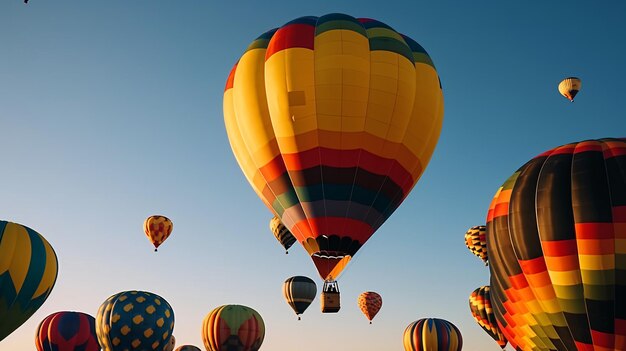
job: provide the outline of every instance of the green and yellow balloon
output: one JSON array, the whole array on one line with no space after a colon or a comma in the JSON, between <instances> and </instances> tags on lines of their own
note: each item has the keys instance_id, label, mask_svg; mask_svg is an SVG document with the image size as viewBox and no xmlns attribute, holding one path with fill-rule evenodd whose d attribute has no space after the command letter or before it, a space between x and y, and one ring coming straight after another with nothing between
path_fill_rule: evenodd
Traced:
<instances>
[{"instance_id":1,"label":"green and yellow balloon","mask_svg":"<svg viewBox=\"0 0 626 351\"><path fill-rule=\"evenodd\" d=\"M223 305L213 310L205 317L202 327L202 338L207 351L258 351L264 339L265 333L265 327L264 322L260 315L253 309L249 307L240 305Z\"/></svg>"},{"instance_id":2,"label":"green and yellow balloon","mask_svg":"<svg viewBox=\"0 0 626 351\"><path fill-rule=\"evenodd\" d=\"M173 342L174 314L173 310L167 301L158 295L150 292L140 291L124 291L111 296L100 306L96 318L96 332L98 340L104 351L125 351L136 350L169 351L173 350Z\"/></svg>"},{"instance_id":3,"label":"green and yellow balloon","mask_svg":"<svg viewBox=\"0 0 626 351\"><path fill-rule=\"evenodd\" d=\"M0 221L0 342L30 318L45 301L51 292L57 279L58 265L57 257L52 247L43 236L32 229L22 225L5 221Z\"/></svg>"}]
</instances>

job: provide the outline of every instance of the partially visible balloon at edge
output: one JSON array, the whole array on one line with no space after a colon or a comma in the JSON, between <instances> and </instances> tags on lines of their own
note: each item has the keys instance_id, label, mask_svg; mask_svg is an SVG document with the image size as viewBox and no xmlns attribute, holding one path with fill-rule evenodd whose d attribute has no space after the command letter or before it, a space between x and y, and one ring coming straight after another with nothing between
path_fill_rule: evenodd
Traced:
<instances>
[{"instance_id":1,"label":"partially visible balloon at edge","mask_svg":"<svg viewBox=\"0 0 626 351\"><path fill-rule=\"evenodd\" d=\"M58 271L58 261L55 251L46 239L40 234L28 227L14 223L0 220L0 342L24 323L39 309L49 296L56 282Z\"/></svg>"},{"instance_id":2,"label":"partially visible balloon at edge","mask_svg":"<svg viewBox=\"0 0 626 351\"><path fill-rule=\"evenodd\" d=\"M35 335L35 343L38 351L99 351L100 349L95 329L95 318L88 314L82 312L66 311L60 311L51 314L44 318L38 325Z\"/></svg>"}]
</instances>

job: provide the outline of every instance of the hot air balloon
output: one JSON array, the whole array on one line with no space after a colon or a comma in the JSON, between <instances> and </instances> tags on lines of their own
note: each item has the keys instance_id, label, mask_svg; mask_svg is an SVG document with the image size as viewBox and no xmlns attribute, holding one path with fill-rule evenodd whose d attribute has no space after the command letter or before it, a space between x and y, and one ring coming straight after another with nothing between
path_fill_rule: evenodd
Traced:
<instances>
[{"instance_id":1,"label":"hot air balloon","mask_svg":"<svg viewBox=\"0 0 626 351\"><path fill-rule=\"evenodd\" d=\"M573 102L576 95L580 90L582 84L580 79L576 77L568 77L561 81L558 87L560 94L567 98L571 102Z\"/></svg>"},{"instance_id":2,"label":"hot air balloon","mask_svg":"<svg viewBox=\"0 0 626 351\"><path fill-rule=\"evenodd\" d=\"M283 294L287 302L298 316L298 320L300 320L300 314L304 313L304 312L315 298L317 291L315 282L310 278L303 276L295 276L287 279L283 285Z\"/></svg>"},{"instance_id":3,"label":"hot air balloon","mask_svg":"<svg viewBox=\"0 0 626 351\"><path fill-rule=\"evenodd\" d=\"M490 292L490 286L483 286L474 290L469 297L469 305L472 316L483 330L496 341L499 346L504 349L507 345L507 341L498 326L491 303Z\"/></svg>"},{"instance_id":4,"label":"hot air balloon","mask_svg":"<svg viewBox=\"0 0 626 351\"><path fill-rule=\"evenodd\" d=\"M270 222L269 227L275 237L281 244L284 248L287 255L288 253L288 249L295 243L296 239L291 233L282 223L278 217L273 217Z\"/></svg>"},{"instance_id":5,"label":"hot air balloon","mask_svg":"<svg viewBox=\"0 0 626 351\"><path fill-rule=\"evenodd\" d=\"M43 236L30 228L19 224L0 220L0 342L32 316L47 299L56 281L58 265L57 257L52 247Z\"/></svg>"},{"instance_id":6,"label":"hot air balloon","mask_svg":"<svg viewBox=\"0 0 626 351\"><path fill-rule=\"evenodd\" d=\"M90 315L80 312L63 311L54 313L48 316L41 321L37 329L35 336L35 343L38 351L100 351L100 346L98 342L95 330L95 319Z\"/></svg>"},{"instance_id":7,"label":"hot air balloon","mask_svg":"<svg viewBox=\"0 0 626 351\"><path fill-rule=\"evenodd\" d=\"M144 220L144 231L149 240L151 241L155 248L155 253L159 246L168 238L171 233L173 229L173 224L171 220L164 216L158 215L153 215Z\"/></svg>"},{"instance_id":8,"label":"hot air balloon","mask_svg":"<svg viewBox=\"0 0 626 351\"><path fill-rule=\"evenodd\" d=\"M382 22L335 13L319 17L302 17L261 35L251 43L228 77L223 98L225 125L231 147L241 169L254 190L273 214L279 218L310 255L322 279L336 280L348 262L404 200L427 166L438 139L443 119L443 97L438 75L430 57L420 45Z\"/></svg>"},{"instance_id":9,"label":"hot air balloon","mask_svg":"<svg viewBox=\"0 0 626 351\"><path fill-rule=\"evenodd\" d=\"M213 310L205 317L202 327L202 336L205 347L207 351L229 351L233 350L242 351L255 351L259 350L265 335L265 329L264 322L260 315L252 308L240 305L223 305Z\"/></svg>"},{"instance_id":10,"label":"hot air balloon","mask_svg":"<svg viewBox=\"0 0 626 351\"><path fill-rule=\"evenodd\" d=\"M486 238L485 234L486 230L486 226L474 226L469 229L465 234L465 243L469 250L475 255L485 262L485 265L488 265L488 259L486 245Z\"/></svg>"},{"instance_id":11,"label":"hot air balloon","mask_svg":"<svg viewBox=\"0 0 626 351\"><path fill-rule=\"evenodd\" d=\"M361 293L358 297L357 300L358 305L362 312L370 322L370 325L372 320L380 310L382 306L382 297L378 293L369 291Z\"/></svg>"},{"instance_id":12,"label":"hot air balloon","mask_svg":"<svg viewBox=\"0 0 626 351\"><path fill-rule=\"evenodd\" d=\"M496 192L487 215L487 247L490 260L491 284L491 299L497 321L509 343L520 350L626 350L626 173L626 138L590 140L563 145L543 153L529 161L515 172Z\"/></svg>"},{"instance_id":13,"label":"hot air balloon","mask_svg":"<svg viewBox=\"0 0 626 351\"><path fill-rule=\"evenodd\" d=\"M183 345L179 347L174 351L201 351L201 349L195 346L191 345Z\"/></svg>"},{"instance_id":14,"label":"hot air balloon","mask_svg":"<svg viewBox=\"0 0 626 351\"><path fill-rule=\"evenodd\" d=\"M434 351L461 351L463 343L461 334L458 328L453 324L443 319L431 318L420 319L408 325L404 332L403 343L406 351L419 351L423 350Z\"/></svg>"},{"instance_id":15,"label":"hot air balloon","mask_svg":"<svg viewBox=\"0 0 626 351\"><path fill-rule=\"evenodd\" d=\"M96 333L100 344L104 351L146 350L165 351L173 349L171 339L174 326L174 313L168 302L157 294L143 291L124 291L111 296L100 306L96 318Z\"/></svg>"},{"instance_id":16,"label":"hot air balloon","mask_svg":"<svg viewBox=\"0 0 626 351\"><path fill-rule=\"evenodd\" d=\"M174 335L172 335L168 343L164 349L164 351L174 351L174 350L176 343L176 339Z\"/></svg>"}]
</instances>

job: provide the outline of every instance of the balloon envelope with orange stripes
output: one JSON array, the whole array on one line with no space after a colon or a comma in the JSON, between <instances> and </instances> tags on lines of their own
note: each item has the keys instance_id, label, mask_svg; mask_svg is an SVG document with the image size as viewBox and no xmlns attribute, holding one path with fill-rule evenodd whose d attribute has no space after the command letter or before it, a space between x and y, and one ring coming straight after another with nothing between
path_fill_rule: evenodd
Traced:
<instances>
[{"instance_id":1,"label":"balloon envelope with orange stripes","mask_svg":"<svg viewBox=\"0 0 626 351\"><path fill-rule=\"evenodd\" d=\"M321 17L302 17L263 34L251 43L232 70L227 80L223 102L225 125L232 150L249 183L268 208L279 218L308 252L323 279L336 279L352 257L404 200L425 170L439 137L443 116L443 98L438 74L430 57L418 43L378 20L352 17L344 14L329 14Z\"/></svg>"},{"instance_id":2,"label":"balloon envelope with orange stripes","mask_svg":"<svg viewBox=\"0 0 626 351\"><path fill-rule=\"evenodd\" d=\"M529 161L514 173L497 191L490 206L487 218L487 245L491 275L491 300L500 329L514 347L525 350L626 350L626 138L608 138L566 144L543 153Z\"/></svg>"}]
</instances>

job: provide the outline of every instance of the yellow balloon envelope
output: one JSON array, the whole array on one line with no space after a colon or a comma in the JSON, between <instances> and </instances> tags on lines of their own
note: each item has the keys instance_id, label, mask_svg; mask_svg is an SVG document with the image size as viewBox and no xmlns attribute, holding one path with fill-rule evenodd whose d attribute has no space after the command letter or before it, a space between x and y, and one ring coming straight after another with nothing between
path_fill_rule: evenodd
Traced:
<instances>
[{"instance_id":1,"label":"yellow balloon envelope","mask_svg":"<svg viewBox=\"0 0 626 351\"><path fill-rule=\"evenodd\" d=\"M262 35L250 44L229 75L224 94L224 117L230 144L241 169L257 194L309 253L323 279L336 279L352 257L404 200L427 166L439 136L443 118L443 97L438 75L428 54L418 43L379 21L340 14L331 14L320 17L301 17Z\"/></svg>"}]
</instances>

